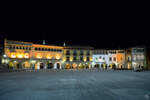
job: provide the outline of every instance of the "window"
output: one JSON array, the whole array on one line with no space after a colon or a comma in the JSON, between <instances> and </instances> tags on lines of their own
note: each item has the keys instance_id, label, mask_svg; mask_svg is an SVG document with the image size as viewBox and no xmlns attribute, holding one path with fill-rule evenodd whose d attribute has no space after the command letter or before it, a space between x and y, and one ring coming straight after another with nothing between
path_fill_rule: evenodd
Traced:
<instances>
[{"instance_id":1,"label":"window","mask_svg":"<svg viewBox=\"0 0 150 100\"><path fill-rule=\"evenodd\" d=\"M56 49L53 49L54 52L56 52Z\"/></svg>"},{"instance_id":2,"label":"window","mask_svg":"<svg viewBox=\"0 0 150 100\"><path fill-rule=\"evenodd\" d=\"M70 59L70 57L68 57L67 56L66 61L69 61Z\"/></svg>"},{"instance_id":3,"label":"window","mask_svg":"<svg viewBox=\"0 0 150 100\"><path fill-rule=\"evenodd\" d=\"M83 56L80 56L80 61L83 61Z\"/></svg>"},{"instance_id":4,"label":"window","mask_svg":"<svg viewBox=\"0 0 150 100\"><path fill-rule=\"evenodd\" d=\"M136 55L134 55L133 58L134 62L136 59Z\"/></svg>"},{"instance_id":5,"label":"window","mask_svg":"<svg viewBox=\"0 0 150 100\"><path fill-rule=\"evenodd\" d=\"M68 49L66 52L66 55L70 55L70 51Z\"/></svg>"},{"instance_id":6,"label":"window","mask_svg":"<svg viewBox=\"0 0 150 100\"><path fill-rule=\"evenodd\" d=\"M18 45L16 48L17 49L19 49Z\"/></svg>"},{"instance_id":7,"label":"window","mask_svg":"<svg viewBox=\"0 0 150 100\"><path fill-rule=\"evenodd\" d=\"M75 50L74 49L73 55L77 55L77 51Z\"/></svg>"},{"instance_id":8,"label":"window","mask_svg":"<svg viewBox=\"0 0 150 100\"><path fill-rule=\"evenodd\" d=\"M116 61L116 57L114 57L113 60Z\"/></svg>"},{"instance_id":9,"label":"window","mask_svg":"<svg viewBox=\"0 0 150 100\"><path fill-rule=\"evenodd\" d=\"M99 59L101 59L101 56L99 56Z\"/></svg>"},{"instance_id":10,"label":"window","mask_svg":"<svg viewBox=\"0 0 150 100\"><path fill-rule=\"evenodd\" d=\"M9 49L13 49L13 46L9 46Z\"/></svg>"},{"instance_id":11,"label":"window","mask_svg":"<svg viewBox=\"0 0 150 100\"><path fill-rule=\"evenodd\" d=\"M131 61L131 57L128 56L128 61Z\"/></svg>"},{"instance_id":12,"label":"window","mask_svg":"<svg viewBox=\"0 0 150 100\"><path fill-rule=\"evenodd\" d=\"M16 49L16 47L14 46L11 48Z\"/></svg>"},{"instance_id":13,"label":"window","mask_svg":"<svg viewBox=\"0 0 150 100\"><path fill-rule=\"evenodd\" d=\"M90 55L90 51L87 51L87 55Z\"/></svg>"},{"instance_id":14,"label":"window","mask_svg":"<svg viewBox=\"0 0 150 100\"><path fill-rule=\"evenodd\" d=\"M105 57L103 57L103 60L105 60Z\"/></svg>"},{"instance_id":15,"label":"window","mask_svg":"<svg viewBox=\"0 0 150 100\"><path fill-rule=\"evenodd\" d=\"M83 55L83 50L80 50L80 55Z\"/></svg>"},{"instance_id":16,"label":"window","mask_svg":"<svg viewBox=\"0 0 150 100\"><path fill-rule=\"evenodd\" d=\"M87 61L90 61L90 59L91 58L87 57Z\"/></svg>"},{"instance_id":17,"label":"window","mask_svg":"<svg viewBox=\"0 0 150 100\"><path fill-rule=\"evenodd\" d=\"M109 57L109 61L112 61L112 57Z\"/></svg>"},{"instance_id":18,"label":"window","mask_svg":"<svg viewBox=\"0 0 150 100\"><path fill-rule=\"evenodd\" d=\"M35 50L38 50L38 48L35 48Z\"/></svg>"},{"instance_id":19,"label":"window","mask_svg":"<svg viewBox=\"0 0 150 100\"><path fill-rule=\"evenodd\" d=\"M98 58L97 57L95 58L96 62L98 62Z\"/></svg>"},{"instance_id":20,"label":"window","mask_svg":"<svg viewBox=\"0 0 150 100\"><path fill-rule=\"evenodd\" d=\"M73 59L75 62L77 60L75 56L74 55Z\"/></svg>"},{"instance_id":21,"label":"window","mask_svg":"<svg viewBox=\"0 0 150 100\"><path fill-rule=\"evenodd\" d=\"M45 51L48 51L47 47L46 49L45 47Z\"/></svg>"}]
</instances>

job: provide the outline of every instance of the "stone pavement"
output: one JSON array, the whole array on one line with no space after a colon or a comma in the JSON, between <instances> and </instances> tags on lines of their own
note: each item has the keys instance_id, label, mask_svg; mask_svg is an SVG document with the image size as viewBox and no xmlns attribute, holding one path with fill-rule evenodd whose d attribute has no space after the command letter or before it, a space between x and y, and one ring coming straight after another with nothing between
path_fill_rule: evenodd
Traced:
<instances>
[{"instance_id":1,"label":"stone pavement","mask_svg":"<svg viewBox=\"0 0 150 100\"><path fill-rule=\"evenodd\" d=\"M0 73L0 100L150 100L150 73L149 71L141 72L136 72L126 70L124 71L117 70L119 71L107 70L103 71L95 70L51 70L53 71L45 72L22 72Z\"/></svg>"}]
</instances>

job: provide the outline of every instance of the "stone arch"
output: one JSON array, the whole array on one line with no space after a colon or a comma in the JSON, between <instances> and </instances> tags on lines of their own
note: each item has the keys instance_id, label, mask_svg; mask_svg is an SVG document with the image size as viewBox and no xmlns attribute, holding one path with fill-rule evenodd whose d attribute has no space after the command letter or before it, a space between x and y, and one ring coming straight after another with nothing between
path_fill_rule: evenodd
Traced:
<instances>
[{"instance_id":1,"label":"stone arch","mask_svg":"<svg viewBox=\"0 0 150 100\"><path fill-rule=\"evenodd\" d=\"M54 64L52 62L48 62L47 65L47 69L53 69L54 68Z\"/></svg>"},{"instance_id":2,"label":"stone arch","mask_svg":"<svg viewBox=\"0 0 150 100\"><path fill-rule=\"evenodd\" d=\"M61 64L60 63L56 63L56 67L57 69L61 69Z\"/></svg>"},{"instance_id":3,"label":"stone arch","mask_svg":"<svg viewBox=\"0 0 150 100\"><path fill-rule=\"evenodd\" d=\"M67 69L71 69L71 64L65 64L65 68Z\"/></svg>"},{"instance_id":4,"label":"stone arch","mask_svg":"<svg viewBox=\"0 0 150 100\"><path fill-rule=\"evenodd\" d=\"M44 69L45 64L42 62L37 62L35 65L35 69Z\"/></svg>"},{"instance_id":5,"label":"stone arch","mask_svg":"<svg viewBox=\"0 0 150 100\"><path fill-rule=\"evenodd\" d=\"M26 61L22 63L23 68L27 69L31 68L31 64L27 61Z\"/></svg>"},{"instance_id":6,"label":"stone arch","mask_svg":"<svg viewBox=\"0 0 150 100\"><path fill-rule=\"evenodd\" d=\"M95 68L100 68L100 65L99 64L95 64L94 67Z\"/></svg>"},{"instance_id":7,"label":"stone arch","mask_svg":"<svg viewBox=\"0 0 150 100\"><path fill-rule=\"evenodd\" d=\"M77 69L77 66L79 66L75 63L73 63L72 66L73 69Z\"/></svg>"},{"instance_id":8,"label":"stone arch","mask_svg":"<svg viewBox=\"0 0 150 100\"><path fill-rule=\"evenodd\" d=\"M21 67L19 63L20 62L14 61L10 61L8 65L9 65L9 68L18 69Z\"/></svg>"}]
</instances>

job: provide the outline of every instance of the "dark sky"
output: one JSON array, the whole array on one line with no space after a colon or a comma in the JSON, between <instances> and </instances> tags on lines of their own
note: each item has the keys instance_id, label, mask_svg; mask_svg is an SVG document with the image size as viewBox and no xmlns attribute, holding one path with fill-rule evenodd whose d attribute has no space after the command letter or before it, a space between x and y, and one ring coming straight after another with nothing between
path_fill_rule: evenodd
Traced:
<instances>
[{"instance_id":1,"label":"dark sky","mask_svg":"<svg viewBox=\"0 0 150 100\"><path fill-rule=\"evenodd\" d=\"M148 36L150 32L149 29L149 13L146 7L137 6L137 7L133 6L129 7L128 6L126 7L104 7L91 9L91 8L85 9L87 8L78 9L74 8L74 9L69 8L63 9L56 9L54 8L47 11L38 9L34 10L30 10L30 12L26 12L26 9L18 13L19 12L12 12L6 15L2 13L1 20L1 27L0 38L6 37L11 40L16 40L31 41L35 43L42 43L42 40L45 39L47 44L51 44L62 45L64 41L68 45L88 45L93 46L96 48L116 48L120 47L121 48L140 45L149 45L150 43L149 36Z\"/></svg>"}]
</instances>

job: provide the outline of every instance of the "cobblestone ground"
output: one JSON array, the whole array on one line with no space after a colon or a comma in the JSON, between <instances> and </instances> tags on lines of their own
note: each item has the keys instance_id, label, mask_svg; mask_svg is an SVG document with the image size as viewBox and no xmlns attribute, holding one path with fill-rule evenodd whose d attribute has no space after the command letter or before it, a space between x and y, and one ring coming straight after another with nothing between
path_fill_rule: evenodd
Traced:
<instances>
[{"instance_id":1,"label":"cobblestone ground","mask_svg":"<svg viewBox=\"0 0 150 100\"><path fill-rule=\"evenodd\" d=\"M0 73L0 100L150 100L150 71L144 72L120 71L106 70L107 71L91 70L53 70L49 72L16 72L4 73Z\"/></svg>"}]
</instances>

